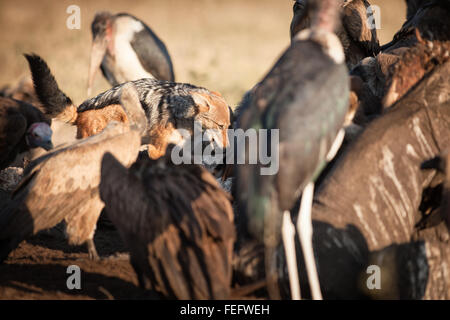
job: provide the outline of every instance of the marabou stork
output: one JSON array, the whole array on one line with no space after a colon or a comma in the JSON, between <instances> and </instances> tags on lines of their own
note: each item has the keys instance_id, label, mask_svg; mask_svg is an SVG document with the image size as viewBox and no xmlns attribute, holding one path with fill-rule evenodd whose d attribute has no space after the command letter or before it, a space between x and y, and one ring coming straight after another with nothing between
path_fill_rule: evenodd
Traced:
<instances>
[{"instance_id":1,"label":"marabou stork","mask_svg":"<svg viewBox=\"0 0 450 320\"><path fill-rule=\"evenodd\" d=\"M331 155L341 143L343 138L342 126L346 115L349 98L349 78L343 48L338 38L333 32L339 16L340 1L332 0L315 0L309 2L312 20L310 28L299 33L272 69L258 85L242 108L238 126L243 129L279 129L279 171L274 175L260 175L261 165L236 165L237 180L236 191L240 209L246 218L247 229L251 235L260 241L264 241L266 277L269 294L272 299L280 298L275 251L280 242L280 230L282 230L287 257L291 288L291 296L295 299L300 298L294 239L294 228L290 219L289 212L304 191L297 224L313 299L322 299L312 247L311 205L315 180Z\"/></svg>"},{"instance_id":2,"label":"marabou stork","mask_svg":"<svg viewBox=\"0 0 450 320\"><path fill-rule=\"evenodd\" d=\"M114 86L124 82L136 80L143 78L155 78L159 80L175 81L171 58L165 45L151 29L143 22L130 14L124 13L120 13L113 15L108 12L98 12L95 17L91 27L93 38L89 71L88 88L88 96L90 96L95 75L99 66L103 74L110 84Z\"/></svg>"}]
</instances>

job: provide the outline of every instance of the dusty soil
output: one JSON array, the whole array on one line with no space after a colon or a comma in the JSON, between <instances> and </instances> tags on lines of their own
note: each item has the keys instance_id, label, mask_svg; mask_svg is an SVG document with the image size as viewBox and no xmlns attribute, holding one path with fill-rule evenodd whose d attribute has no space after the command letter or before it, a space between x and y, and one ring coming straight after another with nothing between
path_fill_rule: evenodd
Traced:
<instances>
[{"instance_id":1,"label":"dusty soil","mask_svg":"<svg viewBox=\"0 0 450 320\"><path fill-rule=\"evenodd\" d=\"M83 247L69 246L64 238L63 234L54 229L50 231L43 232L21 243L19 247L11 253L5 263L0 266L0 299L135 299L146 298L145 294L137 286L137 278L129 262L129 257L115 229L110 226L100 225L96 233L95 242L101 261L93 261L88 258L87 250ZM78 265L81 270L81 290L67 290L66 282L69 275L66 268L71 265Z\"/></svg>"}]
</instances>

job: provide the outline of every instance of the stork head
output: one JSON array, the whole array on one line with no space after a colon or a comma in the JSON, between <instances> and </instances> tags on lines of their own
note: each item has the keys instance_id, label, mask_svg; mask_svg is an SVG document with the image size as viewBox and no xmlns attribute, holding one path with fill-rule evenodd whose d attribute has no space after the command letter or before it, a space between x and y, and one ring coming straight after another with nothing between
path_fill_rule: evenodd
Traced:
<instances>
[{"instance_id":1,"label":"stork head","mask_svg":"<svg viewBox=\"0 0 450 320\"><path fill-rule=\"evenodd\" d=\"M90 96L95 75L100 66L106 51L110 46L112 39L113 27L113 23L114 17L111 13L107 12L101 12L97 13L91 26L92 33L93 39L91 51L90 65L89 69L88 90L88 96Z\"/></svg>"},{"instance_id":2,"label":"stork head","mask_svg":"<svg viewBox=\"0 0 450 320\"><path fill-rule=\"evenodd\" d=\"M38 122L32 124L28 129L26 135L26 141L28 146L32 148L41 147L48 151L53 148L52 139L52 130L48 124L44 122Z\"/></svg>"},{"instance_id":3,"label":"stork head","mask_svg":"<svg viewBox=\"0 0 450 320\"><path fill-rule=\"evenodd\" d=\"M345 54L341 42L335 33L335 29L338 22L340 6L343 2L343 0L309 0L308 4L311 16L311 26L309 29L305 29L294 36L293 41L298 40L305 40L309 39L319 43L325 52L337 64L342 64L345 60Z\"/></svg>"}]
</instances>

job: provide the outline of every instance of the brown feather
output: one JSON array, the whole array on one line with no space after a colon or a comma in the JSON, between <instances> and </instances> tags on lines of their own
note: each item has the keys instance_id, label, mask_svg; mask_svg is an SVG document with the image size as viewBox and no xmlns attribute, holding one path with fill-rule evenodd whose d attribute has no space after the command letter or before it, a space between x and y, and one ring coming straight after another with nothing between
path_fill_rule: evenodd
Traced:
<instances>
[{"instance_id":1,"label":"brown feather","mask_svg":"<svg viewBox=\"0 0 450 320\"><path fill-rule=\"evenodd\" d=\"M141 287L159 292L163 297L185 299L224 299L230 295L232 252L235 235L232 209L229 195L222 190L212 175L200 166L192 165L175 166L170 162L170 150L165 156L155 161L150 159L138 160L128 171L110 155L105 155L102 166L102 178L100 186L100 196L105 201L108 214L131 250L131 262L137 274Z\"/></svg>"},{"instance_id":2,"label":"brown feather","mask_svg":"<svg viewBox=\"0 0 450 320\"><path fill-rule=\"evenodd\" d=\"M100 180L100 165L104 152L113 153L126 167L136 160L140 144L140 135L135 131L130 131L119 124L109 126L105 131L100 134L78 142L72 145L55 150L32 162L25 170L24 177L13 194L11 199L0 211L0 252L2 243L10 243L4 251L0 253L0 261L25 238L42 230L50 228L62 221L66 220L69 243L74 244L80 244L88 240L93 239L96 223L101 211L103 204L98 195L98 187Z\"/></svg>"},{"instance_id":3,"label":"brown feather","mask_svg":"<svg viewBox=\"0 0 450 320\"><path fill-rule=\"evenodd\" d=\"M383 108L387 108L391 106L419 82L425 75L433 70L435 66L444 64L450 57L450 41L428 41L422 39L416 28L416 35L419 40L417 44L408 50L400 57L399 61L390 67L388 79L385 90L385 94L383 100Z\"/></svg>"},{"instance_id":4,"label":"brown feather","mask_svg":"<svg viewBox=\"0 0 450 320\"><path fill-rule=\"evenodd\" d=\"M0 170L1 170L8 166L16 157L19 153L27 151L30 149L26 143L25 138L26 131L33 123L40 122L44 122L50 125L51 122L40 110L29 104L24 102L8 98L0 97Z\"/></svg>"}]
</instances>

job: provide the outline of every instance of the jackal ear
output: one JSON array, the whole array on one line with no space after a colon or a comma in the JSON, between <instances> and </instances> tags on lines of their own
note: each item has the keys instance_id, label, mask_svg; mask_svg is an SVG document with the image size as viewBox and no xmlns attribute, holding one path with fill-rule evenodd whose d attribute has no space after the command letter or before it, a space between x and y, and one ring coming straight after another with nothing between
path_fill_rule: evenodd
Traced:
<instances>
[{"instance_id":1,"label":"jackal ear","mask_svg":"<svg viewBox=\"0 0 450 320\"><path fill-rule=\"evenodd\" d=\"M195 92L191 91L191 95L195 103L198 107L199 108L199 112L202 113L209 112L210 110L210 98L208 95L208 94L197 92Z\"/></svg>"}]
</instances>

